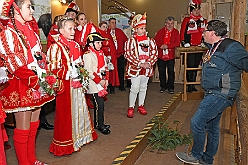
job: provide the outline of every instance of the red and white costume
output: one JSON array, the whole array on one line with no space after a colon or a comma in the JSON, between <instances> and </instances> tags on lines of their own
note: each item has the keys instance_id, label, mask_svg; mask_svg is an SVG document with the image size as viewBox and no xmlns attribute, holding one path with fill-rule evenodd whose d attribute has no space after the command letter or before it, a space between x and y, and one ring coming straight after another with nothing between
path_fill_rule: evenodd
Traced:
<instances>
[{"instance_id":1,"label":"red and white costume","mask_svg":"<svg viewBox=\"0 0 248 165\"><path fill-rule=\"evenodd\" d=\"M192 45L193 46L197 46L201 44L202 42L202 34L204 30L207 23L207 20L205 19L200 15L198 15L199 13L195 13L198 14L194 16L195 12L192 11L195 10L200 10L201 0L190 0L189 6L190 12L190 16L184 18L182 23L181 26L180 33L180 37L184 47L188 47L183 44L190 44L188 46Z\"/></svg>"},{"instance_id":2,"label":"red and white costume","mask_svg":"<svg viewBox=\"0 0 248 165\"><path fill-rule=\"evenodd\" d=\"M140 64L145 62L149 62L151 66L153 66L157 60L158 53L156 44L154 39L146 36L139 36L135 35L135 36L129 39L128 40L125 45L125 52L124 56L127 60L128 61L126 69L127 76L134 77L136 77L140 75L145 75L143 76L149 77L153 75L153 67L151 67L148 69L146 69L139 67ZM139 46L143 44L148 46L148 48L141 48L143 47Z\"/></svg>"},{"instance_id":3,"label":"red and white costume","mask_svg":"<svg viewBox=\"0 0 248 165\"><path fill-rule=\"evenodd\" d=\"M37 109L46 103L51 101L55 98L46 94L42 95L39 91L40 87L39 82L39 78L41 78L42 73L46 73L46 60L45 55L40 51L42 50L39 38L38 36L30 26L28 22L21 23L15 18L15 26L18 30L18 34L10 20L8 21L6 26L1 28L0 37L0 57L4 62L4 66L8 72L8 77L9 79L8 86L1 91L0 99L5 112L19 112ZM18 164L22 165L31 164L42 164L36 158L36 151L35 143L37 131L39 124L39 120L35 121L31 121L31 119L26 118L22 119L24 123L29 122L29 128L23 129L21 125L20 128L15 128L13 137L15 150L18 161ZM8 12L13 1L6 0L3 9L6 16L8 15ZM23 38L19 37L23 35Z\"/></svg>"},{"instance_id":4,"label":"red and white costume","mask_svg":"<svg viewBox=\"0 0 248 165\"><path fill-rule=\"evenodd\" d=\"M92 125L90 116L86 102L83 88L73 88L72 85L73 78L71 77L74 67L70 66L78 63L82 63L79 44L73 41L68 41L64 36L60 34L55 39L56 43L52 44L49 49L47 53L50 63L49 68L58 78L60 82L60 91L56 98L56 110L54 128L54 136L52 144L50 146L50 152L57 156L67 155L79 150L83 145L89 143L94 140L98 137Z\"/></svg>"},{"instance_id":5,"label":"red and white costume","mask_svg":"<svg viewBox=\"0 0 248 165\"><path fill-rule=\"evenodd\" d=\"M154 39L150 38L145 35L141 36L137 34L133 34L135 35L131 38L129 38L125 44L125 52L124 56L127 60L127 65L126 70L127 76L131 77L131 87L129 97L129 106L127 114L128 117L132 118L133 116L135 103L137 98L137 95L139 95L138 100L138 110L142 115L146 115L147 113L146 109L144 107L144 103L146 95L147 88L147 84L149 79L149 77L153 75L153 66L157 60L158 56L158 52L156 44ZM146 14L143 15L139 14L137 15L136 15L132 21L132 25L135 29L141 27L146 26ZM146 68L141 67L141 65L146 65L148 64L151 66L148 68L144 67Z\"/></svg>"},{"instance_id":6,"label":"red and white costume","mask_svg":"<svg viewBox=\"0 0 248 165\"><path fill-rule=\"evenodd\" d=\"M125 45L125 52L124 56L127 60L127 65L126 70L127 76L131 77L131 86L129 100L129 107L134 107L136 101L137 95L139 92L139 100L138 105L143 107L146 94L148 79L149 81L149 77L153 75L153 66L157 60L158 54L157 47L154 39L144 36L135 36L135 37L128 39L128 40ZM146 62L147 62L151 65L150 68L146 69L140 67L140 64ZM139 46L143 44L149 46L146 48L141 48L143 47Z\"/></svg>"},{"instance_id":7,"label":"red and white costume","mask_svg":"<svg viewBox=\"0 0 248 165\"><path fill-rule=\"evenodd\" d=\"M7 69L10 74L8 74L9 80L9 86L2 91L0 98L2 102L5 112L14 112L30 110L41 106L50 101L54 99L54 97L47 95L47 94L40 98L35 100L33 97L33 91L36 90L36 91L40 88L39 83L39 78L43 72L46 72L46 68L41 68L38 63L35 57L36 54L42 54L41 50L42 50L38 35L35 33L28 23L22 24L16 20L15 21L17 27L26 40L26 46L29 48L27 49L24 45L20 38L16 32L11 22L9 22L5 30L1 32L0 36L0 57L5 60L5 65ZM33 72L36 71L37 75ZM42 57L45 59L45 56Z\"/></svg>"},{"instance_id":8,"label":"red and white costume","mask_svg":"<svg viewBox=\"0 0 248 165\"><path fill-rule=\"evenodd\" d=\"M205 28L205 26L207 23L206 19L202 19L204 18L200 15L199 16L195 16L192 14L190 14L190 17L185 17L181 25L180 35L181 41L185 41L183 42L188 43L193 46L197 46L201 44L202 40L202 33ZM200 25L196 25L198 24L195 22L200 22ZM187 37L188 36L190 37Z\"/></svg>"},{"instance_id":9,"label":"red and white costume","mask_svg":"<svg viewBox=\"0 0 248 165\"><path fill-rule=\"evenodd\" d=\"M198 46L202 44L203 40L203 39L202 35L204 30L207 23L207 20L203 18L200 14L195 12L196 10L200 10L201 0L190 0L189 9L190 7L190 16L184 18L182 23L181 26L180 34L181 42L184 47L194 46ZM191 55L187 56L187 60L186 65L187 63L187 68L198 68L199 65L202 58L203 53L191 53ZM187 70L186 75L187 81L190 82L195 82L196 80L197 74L197 70ZM191 85L187 85L187 92L190 92L197 91L194 84L189 84Z\"/></svg>"},{"instance_id":10,"label":"red and white costume","mask_svg":"<svg viewBox=\"0 0 248 165\"><path fill-rule=\"evenodd\" d=\"M164 44L165 44L169 47L166 50L158 49L158 58L165 61L170 60L175 58L175 47L180 46L180 37L179 32L178 30L174 28L172 30L168 30L166 27L162 27L157 33L154 39L156 40L157 47L159 47L159 48Z\"/></svg>"},{"instance_id":11,"label":"red and white costume","mask_svg":"<svg viewBox=\"0 0 248 165\"><path fill-rule=\"evenodd\" d=\"M97 31L97 27L92 23L87 23L86 25L82 26L83 25L78 25L75 30L75 35L74 39L75 38L74 40L82 47L80 48L85 48L86 43L87 41L87 37L89 34ZM87 51L87 49L83 49L83 52Z\"/></svg>"}]
</instances>

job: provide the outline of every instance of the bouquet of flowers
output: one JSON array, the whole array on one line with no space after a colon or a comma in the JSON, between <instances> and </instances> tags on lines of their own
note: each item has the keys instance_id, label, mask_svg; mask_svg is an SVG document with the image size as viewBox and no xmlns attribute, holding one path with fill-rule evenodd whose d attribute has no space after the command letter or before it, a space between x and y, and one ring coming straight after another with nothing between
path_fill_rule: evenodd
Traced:
<instances>
[{"instance_id":1,"label":"bouquet of flowers","mask_svg":"<svg viewBox=\"0 0 248 165\"><path fill-rule=\"evenodd\" d=\"M52 95L56 95L57 92L59 88L59 84L58 80L56 76L50 72L48 73L42 73L41 78L39 82L39 83L41 87L45 92L51 96Z\"/></svg>"},{"instance_id":2,"label":"bouquet of flowers","mask_svg":"<svg viewBox=\"0 0 248 165\"><path fill-rule=\"evenodd\" d=\"M89 83L89 72L82 66L84 65L77 64L76 66L78 74L79 75L78 78L81 84L84 91L85 93L88 89Z\"/></svg>"}]
</instances>

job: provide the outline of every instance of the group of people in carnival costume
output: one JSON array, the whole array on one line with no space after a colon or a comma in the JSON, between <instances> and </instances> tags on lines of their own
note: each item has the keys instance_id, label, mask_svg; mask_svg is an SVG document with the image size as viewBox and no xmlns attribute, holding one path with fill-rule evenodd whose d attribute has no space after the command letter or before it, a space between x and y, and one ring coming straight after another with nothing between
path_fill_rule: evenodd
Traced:
<instances>
[{"instance_id":1,"label":"group of people in carnival costume","mask_svg":"<svg viewBox=\"0 0 248 165\"><path fill-rule=\"evenodd\" d=\"M2 10L1 23L0 54L2 62L0 73L0 82L2 86L0 99L3 104L0 112L1 132L2 136L1 143L7 138L3 125L5 113L14 113L16 121L16 126L13 137L16 154L19 165L41 165L46 164L36 159L35 148L35 141L39 120L40 107L54 99L54 97L46 93L39 84L43 74L50 72L55 75L59 83L59 87L56 94L56 107L54 135L53 141L50 147L50 152L57 156L66 155L80 150L83 145L95 140L98 136L94 130L94 127L102 133L106 135L110 133L110 125L104 124L104 96L107 94L106 89L110 82L111 72L108 64L111 57L112 63L116 68L116 59L113 60L115 54L108 48L114 46L114 42L111 36L102 25L107 25L104 23L100 24L100 30L90 22L85 21L86 17L83 13L77 14L79 10L75 4L71 3L66 12L67 17L60 15L50 31L50 40L47 53L47 57L42 53L39 37L29 23L33 18L33 9L30 0L1 0ZM153 75L153 66L157 60L158 56L158 49L155 40L147 36L146 27L146 12L144 15L138 14L133 17L132 22L132 26L134 30L134 35L125 42L124 55L127 61L126 73L131 80L131 85L129 97L129 107L127 111L127 117L134 118L134 113L135 103L138 97L138 106L137 110L141 115L146 115L147 111L144 105L149 77ZM198 32L202 34L205 28L206 22L198 13L194 13L199 8L193 3L190 18L186 17L182 24L181 33L181 38L183 46L188 47L188 45L199 45L200 43L193 38L195 34L200 39ZM85 91L80 76L80 68L83 67L88 73L87 77L89 82L87 92L93 96L94 110L94 122L92 123L86 102ZM6 160L3 149L1 144L0 149L1 154L0 161L6 164ZM194 74L188 73L188 81L195 81ZM188 86L188 92L197 91L193 86ZM78 21L82 20L75 29L74 17ZM115 85L119 83L114 77L111 85ZM112 76L117 77L116 71ZM43 64L47 64L46 59L48 59L48 65Z\"/></svg>"},{"instance_id":2,"label":"group of people in carnival costume","mask_svg":"<svg viewBox=\"0 0 248 165\"><path fill-rule=\"evenodd\" d=\"M109 82L109 72L107 63L107 59L101 49L103 43L108 46L108 39L102 37L100 33L94 32L87 35L86 43L82 40L82 45L74 41L75 29L74 31L75 23L73 18L63 17L58 20L57 27L57 33L51 35L53 40L49 46L47 53L47 58L42 52L39 37L29 23L33 18L33 9L30 0L4 0L2 9L7 9L2 12L6 20L2 20L1 29L1 35L0 54L3 61L3 72L7 75L1 79L4 85L8 80L8 86L2 90L0 98L3 104L3 114L8 113L14 113L16 121L16 126L13 137L18 164L23 165L35 165L46 164L36 159L35 142L36 135L39 124L39 119L40 107L54 99L54 97L46 93L39 83L43 74L51 73L57 78L59 85L56 94L56 104L54 136L53 141L50 147L50 152L57 156L66 155L79 150L81 146L97 139L97 135L94 129L95 126L102 134L110 134L110 125L104 124L104 101L103 96L106 95L106 88ZM89 84L87 92L93 95L94 101L95 113L94 126L91 121L85 99L84 91L78 70L81 65L88 71ZM140 67L150 71L156 60L157 52L154 43L152 49L145 47L145 53L148 49L149 54L146 55L154 54L152 59L144 58ZM142 23L143 28L142 32L137 32L137 36L145 36L145 23ZM84 54L82 59L82 47L88 46L88 50ZM137 61L139 59L138 54L136 54ZM2 160L6 162L4 155ZM151 75L151 70L147 76ZM104 35L104 29L101 33ZM48 58L48 62L44 61Z\"/></svg>"}]
</instances>

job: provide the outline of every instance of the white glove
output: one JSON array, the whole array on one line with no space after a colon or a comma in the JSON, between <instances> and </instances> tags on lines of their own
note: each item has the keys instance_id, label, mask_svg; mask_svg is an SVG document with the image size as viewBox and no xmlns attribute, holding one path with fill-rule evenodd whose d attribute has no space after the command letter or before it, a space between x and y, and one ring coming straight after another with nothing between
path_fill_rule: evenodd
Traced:
<instances>
[{"instance_id":1,"label":"white glove","mask_svg":"<svg viewBox=\"0 0 248 165\"><path fill-rule=\"evenodd\" d=\"M111 56L107 56L108 61L109 60L112 60L112 57Z\"/></svg>"},{"instance_id":2,"label":"white glove","mask_svg":"<svg viewBox=\"0 0 248 165\"><path fill-rule=\"evenodd\" d=\"M7 82L9 79L7 76L6 71L4 69L0 68L0 84Z\"/></svg>"},{"instance_id":3,"label":"white glove","mask_svg":"<svg viewBox=\"0 0 248 165\"><path fill-rule=\"evenodd\" d=\"M186 47L190 47L190 44L189 43L185 43L184 46L184 47L188 48Z\"/></svg>"},{"instance_id":4,"label":"white glove","mask_svg":"<svg viewBox=\"0 0 248 165\"><path fill-rule=\"evenodd\" d=\"M73 79L77 78L79 76L78 71L76 67L76 62L74 61L73 60L72 58L71 69L70 77Z\"/></svg>"},{"instance_id":5,"label":"white glove","mask_svg":"<svg viewBox=\"0 0 248 165\"><path fill-rule=\"evenodd\" d=\"M107 65L109 70L112 71L110 70L114 70L114 66L112 62L109 62Z\"/></svg>"},{"instance_id":6,"label":"white glove","mask_svg":"<svg viewBox=\"0 0 248 165\"><path fill-rule=\"evenodd\" d=\"M199 46L204 48L205 47L207 46L203 43L202 42Z\"/></svg>"},{"instance_id":7,"label":"white glove","mask_svg":"<svg viewBox=\"0 0 248 165\"><path fill-rule=\"evenodd\" d=\"M73 80L74 79L78 77L79 76L77 72L77 70L73 69L72 70L70 76Z\"/></svg>"}]
</instances>

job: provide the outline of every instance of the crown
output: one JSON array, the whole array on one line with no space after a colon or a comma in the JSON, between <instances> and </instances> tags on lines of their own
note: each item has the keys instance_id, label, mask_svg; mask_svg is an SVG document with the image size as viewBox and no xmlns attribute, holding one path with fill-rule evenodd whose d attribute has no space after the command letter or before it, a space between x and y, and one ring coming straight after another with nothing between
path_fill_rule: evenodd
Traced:
<instances>
[{"instance_id":1,"label":"crown","mask_svg":"<svg viewBox=\"0 0 248 165\"><path fill-rule=\"evenodd\" d=\"M146 11L143 15L139 14L135 15L132 20L132 27L135 28L136 28L146 25L146 19L147 15L146 17Z\"/></svg>"}]
</instances>

